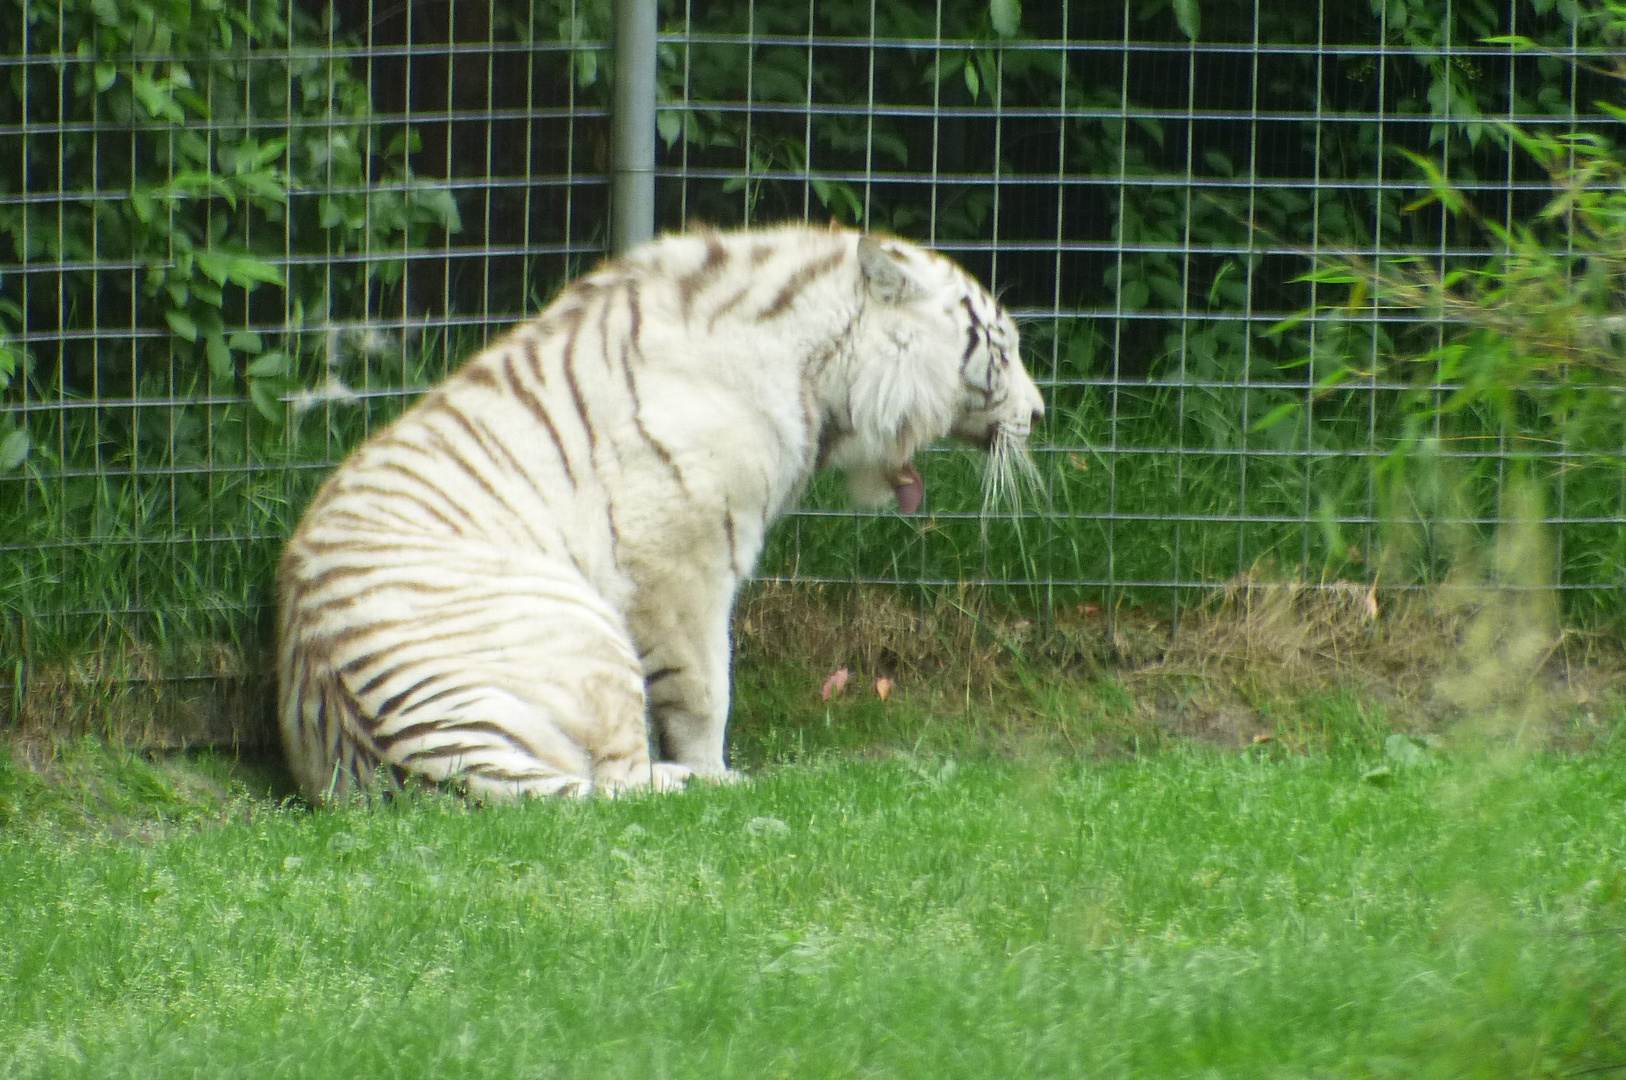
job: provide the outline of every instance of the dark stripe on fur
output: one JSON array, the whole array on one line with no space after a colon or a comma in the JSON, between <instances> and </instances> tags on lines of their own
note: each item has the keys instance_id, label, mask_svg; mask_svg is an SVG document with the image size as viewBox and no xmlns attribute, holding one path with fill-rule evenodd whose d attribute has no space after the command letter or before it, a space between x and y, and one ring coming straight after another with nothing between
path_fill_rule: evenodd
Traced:
<instances>
[{"instance_id":1,"label":"dark stripe on fur","mask_svg":"<svg viewBox=\"0 0 1626 1080\"><path fill-rule=\"evenodd\" d=\"M742 304L752 292L752 287L748 285L737 291L730 297L714 309L709 319L707 327L708 332L714 332L717 324L721 319Z\"/></svg>"},{"instance_id":2,"label":"dark stripe on fur","mask_svg":"<svg viewBox=\"0 0 1626 1080\"><path fill-rule=\"evenodd\" d=\"M846 259L846 249L837 249L823 257L804 264L793 272L766 307L757 313L756 318L762 321L774 319L785 313L793 304L796 299L811 283L844 263Z\"/></svg>"},{"instance_id":3,"label":"dark stripe on fur","mask_svg":"<svg viewBox=\"0 0 1626 1080\"><path fill-rule=\"evenodd\" d=\"M362 577L386 574L390 576L388 587L393 590L399 590L418 595L442 595L461 591L466 587L462 584L438 584L414 578L403 577L392 568L365 564L359 565L351 563L332 566L312 576L300 578L301 596L318 594L335 582L354 577ZM325 608L337 605L338 601L329 599L322 601L321 606ZM395 549L389 553L398 553L399 549ZM347 549L345 553L355 553Z\"/></svg>"},{"instance_id":4,"label":"dark stripe on fur","mask_svg":"<svg viewBox=\"0 0 1626 1080\"><path fill-rule=\"evenodd\" d=\"M510 389L532 413L543 426L553 443L568 478L574 488L579 489L580 483L558 432L543 404L523 383L514 367L512 354L508 354L503 357L504 376ZM529 349L527 353L534 356L534 352Z\"/></svg>"},{"instance_id":5,"label":"dark stripe on fur","mask_svg":"<svg viewBox=\"0 0 1626 1080\"><path fill-rule=\"evenodd\" d=\"M369 619L359 625L349 624L322 639L335 649L343 649L359 644L366 644L371 637L380 633L392 633L404 630L412 632L412 641L427 640L418 632L428 625L437 625L446 618L464 613L442 604L438 617L428 617L420 613L410 613L400 617L387 619ZM418 594L420 582L414 579L404 578L401 574L416 572L416 567L399 572L385 571L389 579L382 583L376 583L368 590L370 594L405 592ZM439 631L433 640L448 640L457 636L463 631ZM334 601L320 605L328 611L346 606ZM346 670L350 669L352 661L346 664Z\"/></svg>"},{"instance_id":6,"label":"dark stripe on fur","mask_svg":"<svg viewBox=\"0 0 1626 1080\"><path fill-rule=\"evenodd\" d=\"M432 492L451 509L459 514L469 526L473 526L475 532L479 532L479 523L461 505L459 500L452 498L449 494L415 470L399 462L393 461L380 461L376 467L382 470L399 474L405 477L420 490ZM453 525L455 531L461 534L464 530L442 515L442 519Z\"/></svg>"},{"instance_id":7,"label":"dark stripe on fur","mask_svg":"<svg viewBox=\"0 0 1626 1080\"><path fill-rule=\"evenodd\" d=\"M401 703L425 687L444 677L441 673L435 673L424 677L405 689L385 700L379 707L377 711L380 722L390 714L394 712Z\"/></svg>"},{"instance_id":8,"label":"dark stripe on fur","mask_svg":"<svg viewBox=\"0 0 1626 1080\"><path fill-rule=\"evenodd\" d=\"M692 314L694 301L701 289L720 273L727 261L727 249L715 232L705 236L706 256L698 269L678 279L676 283L681 316L686 323Z\"/></svg>"},{"instance_id":9,"label":"dark stripe on fur","mask_svg":"<svg viewBox=\"0 0 1626 1080\"><path fill-rule=\"evenodd\" d=\"M590 455L597 450L597 434L581 390L576 373L576 355L580 329L585 318L584 313L579 309L571 309L569 325L562 348L562 366L573 404L579 416L587 439Z\"/></svg>"},{"instance_id":10,"label":"dark stripe on fur","mask_svg":"<svg viewBox=\"0 0 1626 1080\"><path fill-rule=\"evenodd\" d=\"M331 583L348 578L370 575L378 572L375 566L359 566L351 564L341 564L329 567L311 576L302 571L296 572L293 580L297 581L302 597L310 593L324 591Z\"/></svg>"},{"instance_id":11,"label":"dark stripe on fur","mask_svg":"<svg viewBox=\"0 0 1626 1080\"><path fill-rule=\"evenodd\" d=\"M437 509L414 487L392 489L345 479L343 488L344 494L365 493L376 498L377 502L365 509L385 513L394 520L422 527L421 523L404 514L391 511L395 504L404 502L438 520L454 534L464 535L464 527ZM387 527L381 522L364 516L357 511L339 507L328 512L325 519L330 523L336 518L346 518L369 530L376 530Z\"/></svg>"},{"instance_id":12,"label":"dark stripe on fur","mask_svg":"<svg viewBox=\"0 0 1626 1080\"><path fill-rule=\"evenodd\" d=\"M962 298L960 302L968 317L969 323L967 330L968 338L967 346L960 363L960 369L963 377L976 350L982 339L983 326L971 304L969 298Z\"/></svg>"},{"instance_id":13,"label":"dark stripe on fur","mask_svg":"<svg viewBox=\"0 0 1626 1080\"><path fill-rule=\"evenodd\" d=\"M379 749L386 752L399 742L440 731L444 722L438 719L413 723L393 733L374 733L373 740Z\"/></svg>"},{"instance_id":14,"label":"dark stripe on fur","mask_svg":"<svg viewBox=\"0 0 1626 1080\"><path fill-rule=\"evenodd\" d=\"M373 740L381 752L386 752L401 742L442 732L463 732L484 734L529 757L538 758L535 748L511 731L491 721L477 720L454 721L437 719L412 723L396 732L375 734ZM427 748L407 755L402 759L407 761L434 756L449 756L452 750L439 748ZM485 747L463 745L457 752L490 747L488 742Z\"/></svg>"},{"instance_id":15,"label":"dark stripe on fur","mask_svg":"<svg viewBox=\"0 0 1626 1080\"><path fill-rule=\"evenodd\" d=\"M513 455L502 441L494 437L484 423L471 420L462 410L449 408L442 410L442 414L448 417L464 431L493 463L503 467L518 478L528 478L529 472Z\"/></svg>"},{"instance_id":16,"label":"dark stripe on fur","mask_svg":"<svg viewBox=\"0 0 1626 1080\"><path fill-rule=\"evenodd\" d=\"M802 388L802 399L804 430L804 474L812 471L819 465L818 455L822 438L822 428L821 415L813 388L805 382Z\"/></svg>"},{"instance_id":17,"label":"dark stripe on fur","mask_svg":"<svg viewBox=\"0 0 1626 1080\"><path fill-rule=\"evenodd\" d=\"M467 459L459 447L438 430L430 427L430 432L442 458L455 463L469 479L482 490L491 501L506 509L512 509L511 504L489 483L484 474L485 470L480 469Z\"/></svg>"},{"instance_id":18,"label":"dark stripe on fur","mask_svg":"<svg viewBox=\"0 0 1626 1080\"><path fill-rule=\"evenodd\" d=\"M492 390L500 390L500 385L494 373L490 371L488 367L480 364L472 364L466 366L461 372L463 381Z\"/></svg>"},{"instance_id":19,"label":"dark stripe on fur","mask_svg":"<svg viewBox=\"0 0 1626 1080\"><path fill-rule=\"evenodd\" d=\"M614 305L607 298L600 306L600 315L597 328L599 339L599 353L607 368L613 369L614 365L610 353L610 319ZM622 361L625 362L625 346L622 350Z\"/></svg>"},{"instance_id":20,"label":"dark stripe on fur","mask_svg":"<svg viewBox=\"0 0 1626 1080\"><path fill-rule=\"evenodd\" d=\"M301 547L315 554L323 554L361 552L369 552L381 554L391 554L398 553L400 549L399 544L361 541L354 539L326 540L314 537L302 537L299 542Z\"/></svg>"},{"instance_id":21,"label":"dark stripe on fur","mask_svg":"<svg viewBox=\"0 0 1626 1080\"><path fill-rule=\"evenodd\" d=\"M404 671L427 662L423 659L409 658L389 665L367 679L351 692L358 700L374 691ZM387 646L355 658L336 668L342 677L350 677L371 666L394 655L391 647ZM413 645L423 645L452 640L466 635L463 631L446 633L414 635ZM371 726L376 726L381 718L368 713L367 718Z\"/></svg>"},{"instance_id":22,"label":"dark stripe on fur","mask_svg":"<svg viewBox=\"0 0 1626 1080\"><path fill-rule=\"evenodd\" d=\"M488 744L472 744L459 742L448 745L431 747L415 750L401 756L400 760L402 764L420 763L440 758L459 758L474 752L492 749Z\"/></svg>"},{"instance_id":23,"label":"dark stripe on fur","mask_svg":"<svg viewBox=\"0 0 1626 1080\"><path fill-rule=\"evenodd\" d=\"M460 684L454 684L427 695L414 702L408 707L402 710L403 714L415 712L456 694L468 692L470 687ZM432 678L443 676L432 676Z\"/></svg>"},{"instance_id":24,"label":"dark stripe on fur","mask_svg":"<svg viewBox=\"0 0 1626 1080\"><path fill-rule=\"evenodd\" d=\"M572 774L558 770L532 770L521 772L515 772L487 763L480 763L461 771L462 776L475 776L507 783L519 783L531 780L553 779L557 778L566 779L571 778Z\"/></svg>"},{"instance_id":25,"label":"dark stripe on fur","mask_svg":"<svg viewBox=\"0 0 1626 1080\"><path fill-rule=\"evenodd\" d=\"M533 758L541 759L535 748L516 733L494 722L482 720L464 720L447 722L442 725L442 730L485 734L506 743L515 749Z\"/></svg>"},{"instance_id":26,"label":"dark stripe on fur","mask_svg":"<svg viewBox=\"0 0 1626 1080\"><path fill-rule=\"evenodd\" d=\"M641 307L637 287L631 282L627 282L625 290L625 303L628 316L628 338L633 350L638 349L641 329Z\"/></svg>"},{"instance_id":27,"label":"dark stripe on fur","mask_svg":"<svg viewBox=\"0 0 1626 1080\"><path fill-rule=\"evenodd\" d=\"M642 419L640 398L631 366L624 363L622 367L624 378L632 405L632 414L634 425L640 436L669 470L680 487L687 491L687 486L675 460L665 446L658 442L648 430Z\"/></svg>"},{"instance_id":28,"label":"dark stripe on fur","mask_svg":"<svg viewBox=\"0 0 1626 1080\"><path fill-rule=\"evenodd\" d=\"M823 468L836 445L843 436L852 434L850 425L841 425L830 422L830 418L826 417L820 428L817 446L816 463L816 468Z\"/></svg>"}]
</instances>

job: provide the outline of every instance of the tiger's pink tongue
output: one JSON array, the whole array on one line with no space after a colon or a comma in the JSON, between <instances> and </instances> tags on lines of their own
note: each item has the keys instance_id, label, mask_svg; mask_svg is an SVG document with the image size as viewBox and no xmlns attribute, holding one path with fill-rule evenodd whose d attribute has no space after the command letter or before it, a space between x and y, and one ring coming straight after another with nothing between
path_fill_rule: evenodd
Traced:
<instances>
[{"instance_id":1,"label":"tiger's pink tongue","mask_svg":"<svg viewBox=\"0 0 1626 1080\"><path fill-rule=\"evenodd\" d=\"M912 464L905 464L896 478L894 486L900 512L907 515L916 513L923 502L924 492L924 483L919 473Z\"/></svg>"}]
</instances>

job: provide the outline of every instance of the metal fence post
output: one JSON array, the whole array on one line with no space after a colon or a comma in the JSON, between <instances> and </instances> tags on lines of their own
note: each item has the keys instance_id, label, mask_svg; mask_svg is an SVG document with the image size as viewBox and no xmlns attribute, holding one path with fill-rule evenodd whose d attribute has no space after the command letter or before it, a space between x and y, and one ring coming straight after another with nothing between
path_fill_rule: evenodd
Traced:
<instances>
[{"instance_id":1,"label":"metal fence post","mask_svg":"<svg viewBox=\"0 0 1626 1080\"><path fill-rule=\"evenodd\" d=\"M611 223L611 253L621 253L654 236L654 180L656 128L656 47L658 0L615 0L613 127Z\"/></svg>"}]
</instances>

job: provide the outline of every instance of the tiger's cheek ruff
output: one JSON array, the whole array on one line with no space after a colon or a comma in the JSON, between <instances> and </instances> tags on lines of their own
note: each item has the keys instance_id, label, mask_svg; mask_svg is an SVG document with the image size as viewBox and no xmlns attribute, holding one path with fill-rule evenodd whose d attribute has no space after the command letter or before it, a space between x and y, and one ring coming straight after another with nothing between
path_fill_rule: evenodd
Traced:
<instances>
[{"instance_id":1,"label":"tiger's cheek ruff","mask_svg":"<svg viewBox=\"0 0 1626 1080\"><path fill-rule=\"evenodd\" d=\"M1003 446L1020 444L1018 419L1043 408L1017 357L1015 333L995 301L948 260L900 240L796 227L662 238L568 285L543 313L475 357L388 428L375 434L330 476L290 540L279 573L279 717L289 762L306 795L319 803L421 782L447 784L480 800L680 786L690 775L727 776L724 748L729 699L729 621L739 582L752 571L771 523L794 505L816 467L840 467L859 501L918 510L926 484L911 460L918 449L951 433ZM670 761L650 760L651 734Z\"/></svg>"}]
</instances>

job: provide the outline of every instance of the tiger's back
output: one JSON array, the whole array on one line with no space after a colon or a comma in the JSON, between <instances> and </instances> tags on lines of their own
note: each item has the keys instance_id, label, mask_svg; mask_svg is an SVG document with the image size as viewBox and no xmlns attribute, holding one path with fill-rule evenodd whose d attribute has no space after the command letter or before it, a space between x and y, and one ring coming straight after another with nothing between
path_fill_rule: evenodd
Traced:
<instances>
[{"instance_id":1,"label":"tiger's back","mask_svg":"<svg viewBox=\"0 0 1626 1080\"><path fill-rule=\"evenodd\" d=\"M1025 431L1042 406L1015 356L1015 331L993 300L947 261L899 241L879 242L844 231L785 229L663 239L574 282L543 313L486 349L341 465L316 496L288 545L280 568L280 720L292 767L306 793L325 800L417 775L491 797L680 783L693 772L721 774L728 701L729 613L773 520L793 505L813 470L826 460L846 469L855 493L871 501L919 482L908 459L916 447L953 431L970 416L988 413L987 431ZM669 762L651 760L649 721Z\"/></svg>"}]
</instances>

